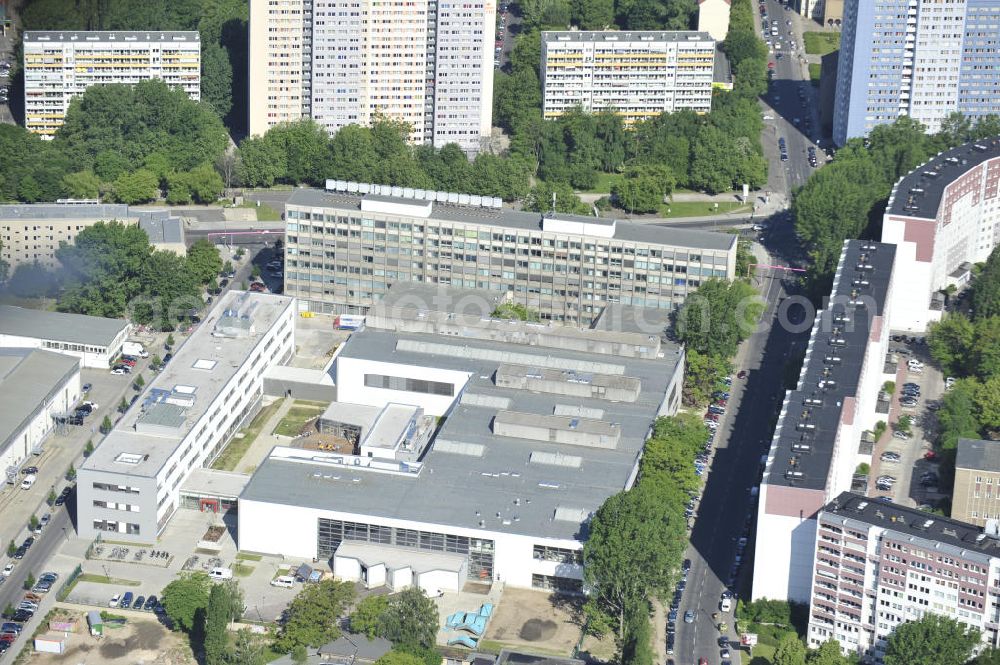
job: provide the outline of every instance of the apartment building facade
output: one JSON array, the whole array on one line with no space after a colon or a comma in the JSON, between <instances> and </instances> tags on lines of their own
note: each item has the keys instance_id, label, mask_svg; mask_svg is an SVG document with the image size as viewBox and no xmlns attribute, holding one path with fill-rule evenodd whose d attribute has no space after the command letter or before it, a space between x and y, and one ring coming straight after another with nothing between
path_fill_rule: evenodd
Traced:
<instances>
[{"instance_id":1,"label":"apartment building facade","mask_svg":"<svg viewBox=\"0 0 1000 665\"><path fill-rule=\"evenodd\" d=\"M899 505L870 500L860 495L844 492L820 510L815 544L808 630L808 645L813 648L830 639L838 639L844 654L859 654L865 662L882 664L888 636L903 622L918 620L928 614L942 615L981 632L984 645L997 647L1000 624L1000 538L973 525Z\"/></svg>"},{"instance_id":2,"label":"apartment building facade","mask_svg":"<svg viewBox=\"0 0 1000 665\"><path fill-rule=\"evenodd\" d=\"M960 438L957 445L951 516L955 519L984 527L988 520L1000 521L1000 441L970 439Z\"/></svg>"},{"instance_id":3,"label":"apartment building facade","mask_svg":"<svg viewBox=\"0 0 1000 665\"><path fill-rule=\"evenodd\" d=\"M715 40L706 32L643 31L639 32L599 31L547 31L542 33L542 64L543 114L545 118L555 118L576 107L592 113L612 108L628 124L664 113L687 109L702 113L710 112L714 68Z\"/></svg>"},{"instance_id":4,"label":"apartment building facade","mask_svg":"<svg viewBox=\"0 0 1000 665\"><path fill-rule=\"evenodd\" d=\"M277 123L310 117L332 133L349 124L367 125L379 115L405 122L411 127L410 139L415 143L429 143L437 147L456 142L470 157L479 152L483 138L490 136L492 120L493 63L492 58L496 6L493 0L436 0L376 2L351 2L340 0L252 0L250 18L250 133L258 135Z\"/></svg>"},{"instance_id":5,"label":"apartment building facade","mask_svg":"<svg viewBox=\"0 0 1000 665\"><path fill-rule=\"evenodd\" d=\"M20 265L37 263L48 270L56 270L61 267L55 253L62 243L72 244L79 232L100 221L134 222L136 217L129 218L129 206L122 204L76 203L72 204L32 204L0 205L0 258L9 264L12 270Z\"/></svg>"},{"instance_id":6,"label":"apartment building facade","mask_svg":"<svg viewBox=\"0 0 1000 665\"><path fill-rule=\"evenodd\" d=\"M180 505L180 488L195 470L211 463L235 434L258 413L262 401L264 375L270 367L288 362L295 350L294 299L282 296L232 291L218 301L206 319L215 325L203 324L175 351L174 358L155 378L79 469L77 487L78 535L93 538L101 533L115 539L149 543L158 536Z\"/></svg>"},{"instance_id":7,"label":"apartment building facade","mask_svg":"<svg viewBox=\"0 0 1000 665\"><path fill-rule=\"evenodd\" d=\"M134 84L142 80L161 79L171 86L184 90L193 100L200 100L201 48L199 33L195 31L118 32L104 31L26 31L23 35L23 56L25 128L50 140L62 124L72 99L93 85L118 84Z\"/></svg>"},{"instance_id":8,"label":"apartment building facade","mask_svg":"<svg viewBox=\"0 0 1000 665\"><path fill-rule=\"evenodd\" d=\"M894 329L923 333L930 322L940 319L945 308L945 290L951 287L964 288L971 278L973 265L987 259L1000 240L1000 136L961 146L941 153L900 179L894 187L883 220L881 241L896 244L898 265L907 278L909 288L894 292Z\"/></svg>"},{"instance_id":9,"label":"apartment building facade","mask_svg":"<svg viewBox=\"0 0 1000 665\"><path fill-rule=\"evenodd\" d=\"M876 126L893 122L898 117L907 115L926 125L929 132L937 132L944 117L956 111L975 120L995 111L1000 100L1000 34L996 27L1000 19L1000 0L845 0L844 7L834 113L833 139L840 146L850 138L865 136Z\"/></svg>"},{"instance_id":10,"label":"apartment building facade","mask_svg":"<svg viewBox=\"0 0 1000 665\"><path fill-rule=\"evenodd\" d=\"M785 395L765 464L759 494L756 534L756 561L768 561L768 565L754 567L752 597L805 602L809 600L818 511L841 492L850 489L854 472L859 464L872 462L872 450L865 437L884 416L876 412L879 391L885 380L894 379L896 374L885 372L889 336L890 304L893 289L895 248L891 245L849 239L844 246L828 305L816 315L797 386Z\"/></svg>"},{"instance_id":11,"label":"apartment building facade","mask_svg":"<svg viewBox=\"0 0 1000 665\"><path fill-rule=\"evenodd\" d=\"M286 203L285 292L299 299L301 309L340 314L364 314L394 282L421 282L510 293L514 300L538 310L543 319L589 325L608 303L617 303L670 310L676 308L704 279L734 277L737 239L732 235L634 224L607 218L521 212L502 208L499 199L384 187L391 195L368 193L377 186L330 181L328 191L297 189Z\"/></svg>"}]
</instances>

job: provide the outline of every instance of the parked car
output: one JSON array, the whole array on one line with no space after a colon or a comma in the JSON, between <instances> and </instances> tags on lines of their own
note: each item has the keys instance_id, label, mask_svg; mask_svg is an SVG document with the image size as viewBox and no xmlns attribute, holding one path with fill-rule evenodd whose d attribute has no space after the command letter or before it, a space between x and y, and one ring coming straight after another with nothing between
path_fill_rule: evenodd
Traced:
<instances>
[{"instance_id":1,"label":"parked car","mask_svg":"<svg viewBox=\"0 0 1000 665\"><path fill-rule=\"evenodd\" d=\"M695 619L695 612L689 610L684 613L684 622L688 624L692 624Z\"/></svg>"},{"instance_id":2,"label":"parked car","mask_svg":"<svg viewBox=\"0 0 1000 665\"><path fill-rule=\"evenodd\" d=\"M143 607L144 611L152 611L156 607L158 603L158 598L154 595L152 595L147 598Z\"/></svg>"},{"instance_id":3,"label":"parked car","mask_svg":"<svg viewBox=\"0 0 1000 665\"><path fill-rule=\"evenodd\" d=\"M893 437L898 439L907 440L911 438L911 434L901 431L893 431Z\"/></svg>"},{"instance_id":4,"label":"parked car","mask_svg":"<svg viewBox=\"0 0 1000 665\"><path fill-rule=\"evenodd\" d=\"M880 457L881 461L892 462L896 462L900 461L901 457L898 453L887 451L882 453Z\"/></svg>"}]
</instances>

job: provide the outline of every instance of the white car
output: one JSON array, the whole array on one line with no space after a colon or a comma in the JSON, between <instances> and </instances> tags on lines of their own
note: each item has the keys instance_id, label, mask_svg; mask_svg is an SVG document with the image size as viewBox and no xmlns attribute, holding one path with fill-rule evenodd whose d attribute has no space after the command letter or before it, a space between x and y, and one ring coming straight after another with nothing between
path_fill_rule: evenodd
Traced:
<instances>
[{"instance_id":1,"label":"white car","mask_svg":"<svg viewBox=\"0 0 1000 665\"><path fill-rule=\"evenodd\" d=\"M5 577L10 576L14 569L15 564L12 562L6 565L3 569L2 574Z\"/></svg>"},{"instance_id":2,"label":"white car","mask_svg":"<svg viewBox=\"0 0 1000 665\"><path fill-rule=\"evenodd\" d=\"M115 593L111 598L108 603L108 607L113 608L117 608L119 604L121 598L121 594Z\"/></svg>"},{"instance_id":3,"label":"white car","mask_svg":"<svg viewBox=\"0 0 1000 665\"><path fill-rule=\"evenodd\" d=\"M85 401L81 403L81 406L88 407L95 411L99 408L99 405L95 402L89 401Z\"/></svg>"},{"instance_id":4,"label":"white car","mask_svg":"<svg viewBox=\"0 0 1000 665\"><path fill-rule=\"evenodd\" d=\"M128 373L125 369L118 367L120 368L116 368L112 369L110 373L114 375L123 375Z\"/></svg>"}]
</instances>

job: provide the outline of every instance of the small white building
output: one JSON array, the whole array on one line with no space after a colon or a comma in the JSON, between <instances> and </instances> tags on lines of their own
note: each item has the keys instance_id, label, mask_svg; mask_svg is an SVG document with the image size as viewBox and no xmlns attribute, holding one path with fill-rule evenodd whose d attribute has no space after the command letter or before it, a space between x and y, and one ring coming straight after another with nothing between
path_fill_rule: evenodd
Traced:
<instances>
[{"instance_id":1,"label":"small white building","mask_svg":"<svg viewBox=\"0 0 1000 665\"><path fill-rule=\"evenodd\" d=\"M70 412L81 396L80 360L60 354L28 348L1 348L0 353L0 454L0 472L8 483L17 478L17 470L35 452L39 451L43 442L56 426L56 417Z\"/></svg>"},{"instance_id":2,"label":"small white building","mask_svg":"<svg viewBox=\"0 0 1000 665\"><path fill-rule=\"evenodd\" d=\"M727 36L729 27L731 7L731 0L698 0L698 31L707 33L717 42L722 42Z\"/></svg>"},{"instance_id":3,"label":"small white building","mask_svg":"<svg viewBox=\"0 0 1000 665\"><path fill-rule=\"evenodd\" d=\"M0 348L38 348L79 358L83 367L107 369L112 361L119 353L131 330L131 325L125 320L31 309L0 304Z\"/></svg>"}]
</instances>

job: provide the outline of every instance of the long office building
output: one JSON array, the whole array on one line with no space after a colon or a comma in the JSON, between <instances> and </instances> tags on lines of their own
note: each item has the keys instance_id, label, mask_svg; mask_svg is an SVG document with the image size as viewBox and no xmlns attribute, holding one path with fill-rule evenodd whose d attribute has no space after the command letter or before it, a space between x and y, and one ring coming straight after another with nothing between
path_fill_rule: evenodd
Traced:
<instances>
[{"instance_id":1,"label":"long office building","mask_svg":"<svg viewBox=\"0 0 1000 665\"><path fill-rule=\"evenodd\" d=\"M552 119L577 107L594 112L612 109L628 124L664 113L687 109L706 114L711 110L715 49L715 40L706 32L643 31L639 32L599 31L547 31L542 33L542 60L543 116Z\"/></svg>"},{"instance_id":2,"label":"long office building","mask_svg":"<svg viewBox=\"0 0 1000 665\"><path fill-rule=\"evenodd\" d=\"M493 0L421 0L417 2L348 2L344 0L252 0L250 4L250 134L260 135L278 123L310 117L332 133L349 124L367 125L378 115L405 122L411 127L410 140L439 147L455 142L470 156L479 152L483 139L490 136L492 120L493 61L492 56L496 10Z\"/></svg>"},{"instance_id":3,"label":"long office building","mask_svg":"<svg viewBox=\"0 0 1000 665\"><path fill-rule=\"evenodd\" d=\"M926 125L930 133L938 131L942 120L955 111L974 119L995 113L1000 99L1000 0L845 0L844 5L834 112L833 139L840 146L850 138L866 136L875 126L892 122L905 114Z\"/></svg>"},{"instance_id":4,"label":"long office building","mask_svg":"<svg viewBox=\"0 0 1000 665\"><path fill-rule=\"evenodd\" d=\"M79 469L77 488L78 533L86 538L110 531L108 538L153 543L180 504L180 488L196 469L210 464L234 435L258 413L262 401L264 375L269 368L287 362L295 351L294 300L288 297L236 291L231 291L219 300L204 322L175 353L173 359L149 384L138 399Z\"/></svg>"},{"instance_id":5,"label":"long office building","mask_svg":"<svg viewBox=\"0 0 1000 665\"><path fill-rule=\"evenodd\" d=\"M829 303L816 315L798 383L784 398L766 461L759 494L755 561L768 563L755 566L752 593L754 599L765 598L805 602L809 600L818 511L841 492L850 490L855 467L872 461L872 451L864 436L883 415L876 412L878 397L883 381L896 379L894 371L887 374L886 356L889 333L889 311L893 287L895 249L892 245L848 239L844 244Z\"/></svg>"},{"instance_id":6,"label":"long office building","mask_svg":"<svg viewBox=\"0 0 1000 665\"><path fill-rule=\"evenodd\" d=\"M26 31L23 35L24 97L25 127L31 131L50 139L62 124L72 99L94 85L115 84L134 84L142 80L161 79L171 86L182 89L194 100L200 100L201 48L199 33L195 31L116 32L102 31Z\"/></svg>"},{"instance_id":7,"label":"long office building","mask_svg":"<svg viewBox=\"0 0 1000 665\"><path fill-rule=\"evenodd\" d=\"M136 213L129 215L129 206L122 204L89 203L55 203L0 205L0 259L8 263L12 270L21 265L37 264L49 270L56 270L62 267L55 255L57 250L63 242L72 245L79 232L98 222L118 221L124 223L136 222Z\"/></svg>"},{"instance_id":8,"label":"long office building","mask_svg":"<svg viewBox=\"0 0 1000 665\"><path fill-rule=\"evenodd\" d=\"M900 179L893 188L883 220L881 241L896 244L899 272L906 275L908 288L894 291L893 329L924 333L928 323L940 319L945 308L945 290L951 287L961 289L970 281L974 264L986 260L1000 241L1000 136L990 139L968 144L941 153Z\"/></svg>"},{"instance_id":9,"label":"long office building","mask_svg":"<svg viewBox=\"0 0 1000 665\"><path fill-rule=\"evenodd\" d=\"M311 311L341 314L364 314L394 282L419 282L510 293L515 301L536 309L544 320L589 325L609 302L670 310L675 308L706 279L734 277L737 239L734 235L637 224L608 218L524 212L503 208L499 199L335 181L328 182L328 191L296 189L286 204L285 290L299 299L301 308Z\"/></svg>"},{"instance_id":10,"label":"long office building","mask_svg":"<svg viewBox=\"0 0 1000 665\"><path fill-rule=\"evenodd\" d=\"M998 647L1000 624L1000 539L995 529L991 532L966 523L895 504L876 501L845 491L822 508L817 518L817 537L815 542L808 631L808 645L813 648L830 639L837 639L845 655L858 654L867 663L882 664L888 636L902 623L917 620L929 614L945 616L980 632L984 646Z\"/></svg>"}]
</instances>

